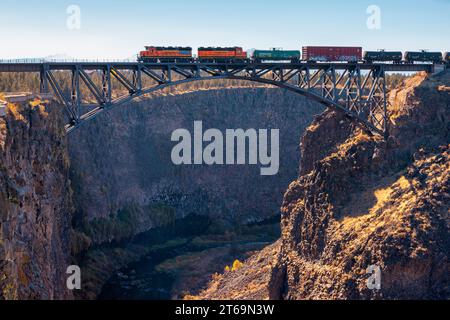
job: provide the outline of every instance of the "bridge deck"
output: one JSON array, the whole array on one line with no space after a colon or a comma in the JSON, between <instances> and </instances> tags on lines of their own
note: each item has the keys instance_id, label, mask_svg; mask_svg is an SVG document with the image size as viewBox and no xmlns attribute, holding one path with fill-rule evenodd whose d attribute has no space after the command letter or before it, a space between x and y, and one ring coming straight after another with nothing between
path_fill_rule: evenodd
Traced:
<instances>
[{"instance_id":1,"label":"bridge deck","mask_svg":"<svg viewBox=\"0 0 450 320\"><path fill-rule=\"evenodd\" d=\"M186 69L192 68L193 69L200 67L221 68L246 68L269 69L274 67L278 67L282 69L297 69L307 67L314 70L325 69L332 67L336 70L346 70L357 66L361 70L372 70L378 67L382 68L387 72L416 72L423 71L433 73L436 65L428 64L380 64L358 63L314 63L310 62L288 63L150 63L128 62L60 62L38 63L0 63L0 72L40 72L45 67L49 70L74 70L77 66L81 67L85 70L103 70L112 66L117 69L126 70L135 70L142 66L155 70L162 69L166 69L171 66L174 66Z\"/></svg>"}]
</instances>

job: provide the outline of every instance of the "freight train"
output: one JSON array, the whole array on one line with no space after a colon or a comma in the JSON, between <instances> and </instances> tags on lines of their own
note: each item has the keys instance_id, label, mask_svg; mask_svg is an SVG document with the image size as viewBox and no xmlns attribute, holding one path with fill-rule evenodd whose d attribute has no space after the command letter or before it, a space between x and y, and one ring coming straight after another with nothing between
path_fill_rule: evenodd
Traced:
<instances>
[{"instance_id":1,"label":"freight train","mask_svg":"<svg viewBox=\"0 0 450 320\"><path fill-rule=\"evenodd\" d=\"M405 55L400 51L369 51L363 52L362 47L308 46L303 47L301 52L298 50L283 50L279 49L263 50L254 50L250 55L241 47L199 47L197 57L193 56L193 51L191 47L161 47L147 46L138 56L138 61L146 63L192 63L196 62L207 63L227 63L252 62L256 63L269 62L282 62L287 61L293 63L298 63L302 61L319 62L382 63L390 62L398 64L402 63L409 64L418 62L435 63L443 63L450 64L450 58L449 53L433 52L419 51L421 52L405 52Z\"/></svg>"}]
</instances>

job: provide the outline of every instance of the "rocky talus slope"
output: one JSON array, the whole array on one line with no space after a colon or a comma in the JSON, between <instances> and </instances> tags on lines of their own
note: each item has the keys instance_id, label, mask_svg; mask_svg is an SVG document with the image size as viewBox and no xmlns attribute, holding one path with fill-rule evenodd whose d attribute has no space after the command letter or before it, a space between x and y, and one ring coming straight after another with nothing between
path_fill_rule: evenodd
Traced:
<instances>
[{"instance_id":1,"label":"rocky talus slope","mask_svg":"<svg viewBox=\"0 0 450 320\"><path fill-rule=\"evenodd\" d=\"M0 299L65 299L71 297L71 293L66 290L66 269L70 264L70 242L71 206L68 175L69 165L63 137L62 124L57 113L48 113L40 100L16 105L9 105L6 117L0 118Z\"/></svg>"},{"instance_id":2,"label":"rocky talus slope","mask_svg":"<svg viewBox=\"0 0 450 320\"><path fill-rule=\"evenodd\" d=\"M282 218L282 238L247 261L242 269L216 277L197 299L450 299L450 219L449 215L450 137L450 72L430 79L420 73L390 93L391 137L387 142L380 138L368 135L345 124L347 120L329 111L316 119L302 139L301 175L287 190L281 210ZM370 275L367 271L371 266L381 270L381 289L369 289L368 282Z\"/></svg>"}]
</instances>

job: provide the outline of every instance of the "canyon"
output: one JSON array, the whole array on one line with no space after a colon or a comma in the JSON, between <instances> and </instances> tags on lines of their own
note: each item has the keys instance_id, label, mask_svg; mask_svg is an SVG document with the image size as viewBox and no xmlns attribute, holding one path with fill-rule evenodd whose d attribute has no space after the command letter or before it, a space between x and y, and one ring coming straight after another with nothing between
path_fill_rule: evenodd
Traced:
<instances>
[{"instance_id":1,"label":"canyon","mask_svg":"<svg viewBox=\"0 0 450 320\"><path fill-rule=\"evenodd\" d=\"M135 283L148 285L171 269L170 289L161 298L210 299L450 299L449 140L450 72L437 76L415 75L390 92L390 136L388 140L368 134L341 113L323 107L295 94L268 87L207 88L199 91L183 88L156 93L101 115L67 136L63 132L62 115L55 103L37 99L9 106L7 114L0 119L0 299L75 299L122 298L115 295L115 286L125 283L118 292ZM280 165L278 175L262 176L256 166L176 166L171 160L173 130L188 127L202 119L204 126L224 132L228 128L257 128L280 129ZM65 287L66 267L73 264L80 265L83 275L82 290L73 293ZM380 267L382 277L381 290L372 290L366 286L370 266ZM223 272L224 267L239 258L244 262L240 268ZM137 273L150 267L160 271L142 280ZM144 294L147 287L139 288L137 297L156 297Z\"/></svg>"},{"instance_id":2,"label":"canyon","mask_svg":"<svg viewBox=\"0 0 450 320\"><path fill-rule=\"evenodd\" d=\"M50 171L54 168L62 177L58 184L48 179L49 188L59 190L66 204L61 209L65 213L64 227L54 226L65 238L60 240L65 254L55 254L53 261L60 270L59 279L54 279L65 294L53 296L40 295L34 298L67 298L73 294L64 289L64 269L70 264L80 265L83 276L83 289L74 296L81 299L95 299L108 279L120 269L140 260L153 247L166 245L146 242L150 232L164 230L174 238L158 237L168 242L184 242L177 235L186 233L186 238L205 233L207 239L195 239L203 245L194 247L215 251L210 247L219 242L225 253L230 244L233 252L228 259L247 256L234 244L245 239L244 251L260 247L259 243L270 241L278 234L277 220L283 193L292 178L297 175L299 156L298 140L306 127L323 108L305 99L279 89L247 86L226 89L220 86L193 92L187 89L158 93L102 115L68 136L64 136L60 120L62 116L58 106L51 102L35 100L8 107L16 111L8 113L3 124L4 157L15 153L11 140L24 147L20 158L31 167L27 182L35 188L37 168L41 166ZM179 167L171 162L171 133L178 128L191 126L197 119L202 119L206 126L225 130L230 127L242 128L265 127L281 128L280 141L284 153L280 154L280 173L275 176L261 176L259 166L211 167L207 165ZM34 241L42 241L42 246L48 246L31 218L35 213L34 207L24 207L29 201L28 196L20 194L14 201L18 211L29 219L11 224L14 213L5 206L2 223L2 239L15 243L15 230L25 225ZM20 144L23 135L33 137L34 151L42 143L58 151L58 160L64 159L64 166L58 171L46 148L34 156L26 144ZM18 292L26 283L4 281L2 291ZM3 173L6 180L14 177L16 169L11 162ZM45 189L39 197L58 203L60 199ZM218 260L211 271L220 271L229 260ZM6 268L10 264L5 260L4 274L13 279L18 276ZM27 267L23 273L28 280L38 277ZM189 222L177 223L186 219L197 221L202 227L188 227ZM2 185L2 192L7 202L11 191ZM262 234L245 234L250 229L265 230ZM40 138L40 134L55 137L50 141ZM209 278L205 277L198 286L206 284ZM27 296L4 295L6 298ZM264 221L273 221L268 228ZM145 245L139 241L140 237L144 238ZM52 132L37 132L38 129ZM52 212L55 217L61 213Z\"/></svg>"}]
</instances>

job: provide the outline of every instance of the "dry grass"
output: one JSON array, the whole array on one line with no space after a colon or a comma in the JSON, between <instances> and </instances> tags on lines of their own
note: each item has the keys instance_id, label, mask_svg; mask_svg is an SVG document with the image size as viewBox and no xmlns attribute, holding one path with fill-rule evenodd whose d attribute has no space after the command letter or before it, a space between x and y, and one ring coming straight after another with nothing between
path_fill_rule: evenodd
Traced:
<instances>
[{"instance_id":1,"label":"dry grass","mask_svg":"<svg viewBox=\"0 0 450 320\"><path fill-rule=\"evenodd\" d=\"M412 94L417 87L424 83L424 82L428 77L426 73L418 73L416 76L406 79L400 89L395 89L391 91L388 98L389 104L389 108L390 120L395 124L396 120L408 111L400 107L403 106L408 105L407 101L408 97Z\"/></svg>"},{"instance_id":2,"label":"dry grass","mask_svg":"<svg viewBox=\"0 0 450 320\"><path fill-rule=\"evenodd\" d=\"M280 241L265 248L248 259L244 264L235 261L233 265L236 269L234 272L230 270L222 275L215 275L209 284L206 290L202 291L197 297L187 296L184 298L190 300L195 299L218 300L222 299L239 300L267 300L269 296L268 288L273 268L276 263L279 252L281 248L281 243Z\"/></svg>"},{"instance_id":3,"label":"dry grass","mask_svg":"<svg viewBox=\"0 0 450 320\"><path fill-rule=\"evenodd\" d=\"M402 234L410 234L414 242L415 233L411 233L413 227L410 223L408 216L414 215L419 219L416 212L421 206L423 199L428 199L429 203L433 203L439 207L439 202L432 199L445 193L444 191L436 192L437 188L445 187L448 183L450 171L450 161L446 161L444 165L442 163L443 160L437 156L433 156L415 162L413 166L427 180L421 182L413 178L408 178L404 175L400 176L393 184L374 190L374 196L377 202L365 212L357 216L348 216L341 221L340 226L342 233L354 233L358 234L358 238L368 238L379 230L394 232L390 235L401 237ZM421 230L425 230L430 227L426 220L419 218L424 221L420 228ZM448 159L449 157L448 152L443 155Z\"/></svg>"},{"instance_id":4,"label":"dry grass","mask_svg":"<svg viewBox=\"0 0 450 320\"><path fill-rule=\"evenodd\" d=\"M367 142L371 141L375 139L382 139L379 137L374 137L376 136L371 137L363 131L359 130L356 134L347 140L343 143L339 145L336 151L324 159L324 161L329 161L336 158L341 159L346 158L350 149L355 146L357 146L365 142Z\"/></svg>"}]
</instances>

